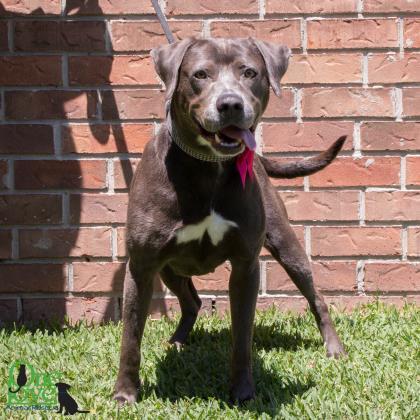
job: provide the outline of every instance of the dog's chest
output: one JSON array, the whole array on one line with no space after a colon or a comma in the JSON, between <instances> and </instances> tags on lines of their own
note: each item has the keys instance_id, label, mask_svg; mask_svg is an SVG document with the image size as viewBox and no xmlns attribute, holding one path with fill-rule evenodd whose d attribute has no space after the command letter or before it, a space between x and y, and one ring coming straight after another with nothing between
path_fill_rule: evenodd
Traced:
<instances>
[{"instance_id":1,"label":"dog's chest","mask_svg":"<svg viewBox=\"0 0 420 420\"><path fill-rule=\"evenodd\" d=\"M217 246L223 239L225 235L230 229L239 227L235 222L234 222L225 218L213 210L211 210L210 215L204 218L202 221L195 224L189 224L177 230L176 235L176 244L183 244L195 241L201 241L206 232L207 233L213 246Z\"/></svg>"}]
</instances>

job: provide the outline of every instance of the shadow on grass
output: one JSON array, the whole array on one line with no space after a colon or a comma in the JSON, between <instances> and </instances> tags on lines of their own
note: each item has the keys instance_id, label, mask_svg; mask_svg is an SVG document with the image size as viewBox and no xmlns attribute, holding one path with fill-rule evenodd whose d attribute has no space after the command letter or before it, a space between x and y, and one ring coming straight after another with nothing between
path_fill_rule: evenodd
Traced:
<instances>
[{"instance_id":1,"label":"shadow on grass","mask_svg":"<svg viewBox=\"0 0 420 420\"><path fill-rule=\"evenodd\" d=\"M187 345L179 351L171 345L155 366L157 382L153 384L146 381L143 382L141 399L147 398L152 395L175 402L181 399L194 397L206 400L212 398L218 399L220 403L229 405L230 359L231 338L229 329L225 328L215 331L209 331L197 326L190 335ZM302 395L314 385L314 381L301 382L283 375L280 371L275 371L269 368L267 363L272 356L268 353L262 357L256 353L259 349L268 352L272 349L281 348L287 351L291 351L301 348L316 347L320 345L318 341L305 339L297 333L293 335L283 334L271 326L256 325L254 335L253 360L253 370L257 396L255 400L244 405L239 409L262 414L275 415L283 405L292 403L296 396Z\"/></svg>"}]
</instances>

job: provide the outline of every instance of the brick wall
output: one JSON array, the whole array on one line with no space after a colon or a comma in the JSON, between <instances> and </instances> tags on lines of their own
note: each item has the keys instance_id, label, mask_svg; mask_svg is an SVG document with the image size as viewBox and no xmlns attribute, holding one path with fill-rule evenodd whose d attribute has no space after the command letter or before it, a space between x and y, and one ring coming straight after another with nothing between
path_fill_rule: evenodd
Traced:
<instances>
[{"instance_id":1,"label":"brick wall","mask_svg":"<svg viewBox=\"0 0 420 420\"><path fill-rule=\"evenodd\" d=\"M148 0L1 0L0 5L0 319L5 320L28 320L54 316L84 317L95 320L119 318L124 267L124 228L128 184L145 144L158 128L163 116L163 92L148 55L149 49L166 41ZM384 300L401 303L404 297L417 300L420 280L420 0L270 0L202 1L168 0L164 6L175 36L254 36L269 41L287 44L293 52L281 99L272 98L258 133L265 153L287 159L303 158L325 148L342 133L349 136L343 153L328 169L304 179L274 181L285 203L296 231L312 261L316 282L330 302L351 307L380 293ZM260 308L275 302L280 308L301 309L306 304L279 266L263 251ZM194 279L207 309L227 307L227 281L230 270L228 264L212 274ZM165 313L178 306L160 283L156 283L152 313Z\"/></svg>"}]
</instances>

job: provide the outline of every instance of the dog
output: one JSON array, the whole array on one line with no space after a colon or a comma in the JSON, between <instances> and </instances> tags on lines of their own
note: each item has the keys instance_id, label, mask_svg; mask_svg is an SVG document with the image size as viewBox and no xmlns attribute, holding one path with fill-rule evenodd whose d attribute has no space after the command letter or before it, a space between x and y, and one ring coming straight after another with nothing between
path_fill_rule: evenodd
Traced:
<instances>
[{"instance_id":1,"label":"dog","mask_svg":"<svg viewBox=\"0 0 420 420\"><path fill-rule=\"evenodd\" d=\"M154 276L159 275L164 283L179 300L182 315L178 326L169 342L182 346L194 325L201 303L190 276L207 274L228 259L232 267L229 288L232 325L231 400L240 404L255 397L251 363L251 347L254 316L259 285L259 255L263 244L282 266L308 301L326 346L328 356L337 357L344 355L345 351L332 323L322 296L314 287L310 264L289 223L285 207L267 176L290 178L312 174L328 165L335 158L346 138L340 138L327 150L312 158L288 164L252 154L256 146L254 132L268 103L270 86L276 95L280 95L280 80L287 68L290 51L287 47L249 38L228 38L199 39L189 38L172 44L158 47L151 51L156 70L166 87L166 120L156 137L147 144L131 185L127 223L127 246L129 257L124 283L123 310L123 330L119 370L113 397L120 403L135 403L140 391L139 369L141 341L152 295Z\"/></svg>"},{"instance_id":2,"label":"dog","mask_svg":"<svg viewBox=\"0 0 420 420\"><path fill-rule=\"evenodd\" d=\"M78 405L74 398L67 391L72 387L66 383L58 382L60 383L55 383L58 393L59 410L56 412L61 414L64 408L64 415L72 415L76 413L89 413L89 410L78 410Z\"/></svg>"}]
</instances>

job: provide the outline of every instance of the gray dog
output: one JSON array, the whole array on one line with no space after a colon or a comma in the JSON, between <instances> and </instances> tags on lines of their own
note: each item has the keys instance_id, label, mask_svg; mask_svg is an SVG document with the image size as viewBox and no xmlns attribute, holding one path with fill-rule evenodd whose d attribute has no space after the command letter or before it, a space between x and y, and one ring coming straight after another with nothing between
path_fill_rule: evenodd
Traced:
<instances>
[{"instance_id":1,"label":"gray dog","mask_svg":"<svg viewBox=\"0 0 420 420\"><path fill-rule=\"evenodd\" d=\"M229 283L233 343L231 373L231 397L234 402L241 403L255 396L251 364L251 346L254 316L259 285L259 254L263 244L282 266L308 301L322 335L329 356L338 357L345 352L332 323L323 296L314 288L310 264L289 223L284 205L267 177L290 178L312 174L328 165L335 158L346 138L339 138L329 149L315 157L290 164L285 164L255 155L255 129L267 105L270 85L277 96L280 92L280 80L286 71L290 52L288 48L252 39L219 39L199 40L190 38L154 49L152 54L157 72L166 85L166 120L158 134L146 147L132 183L128 208L127 243L129 258L124 286L123 333L119 370L114 397L120 403L136 401L139 391L140 346L153 289L153 279L158 275L179 300L182 313L180 322L169 342L179 345L183 344L194 325L201 303L190 276L207 274L227 260L232 264L232 271Z\"/></svg>"}]
</instances>

